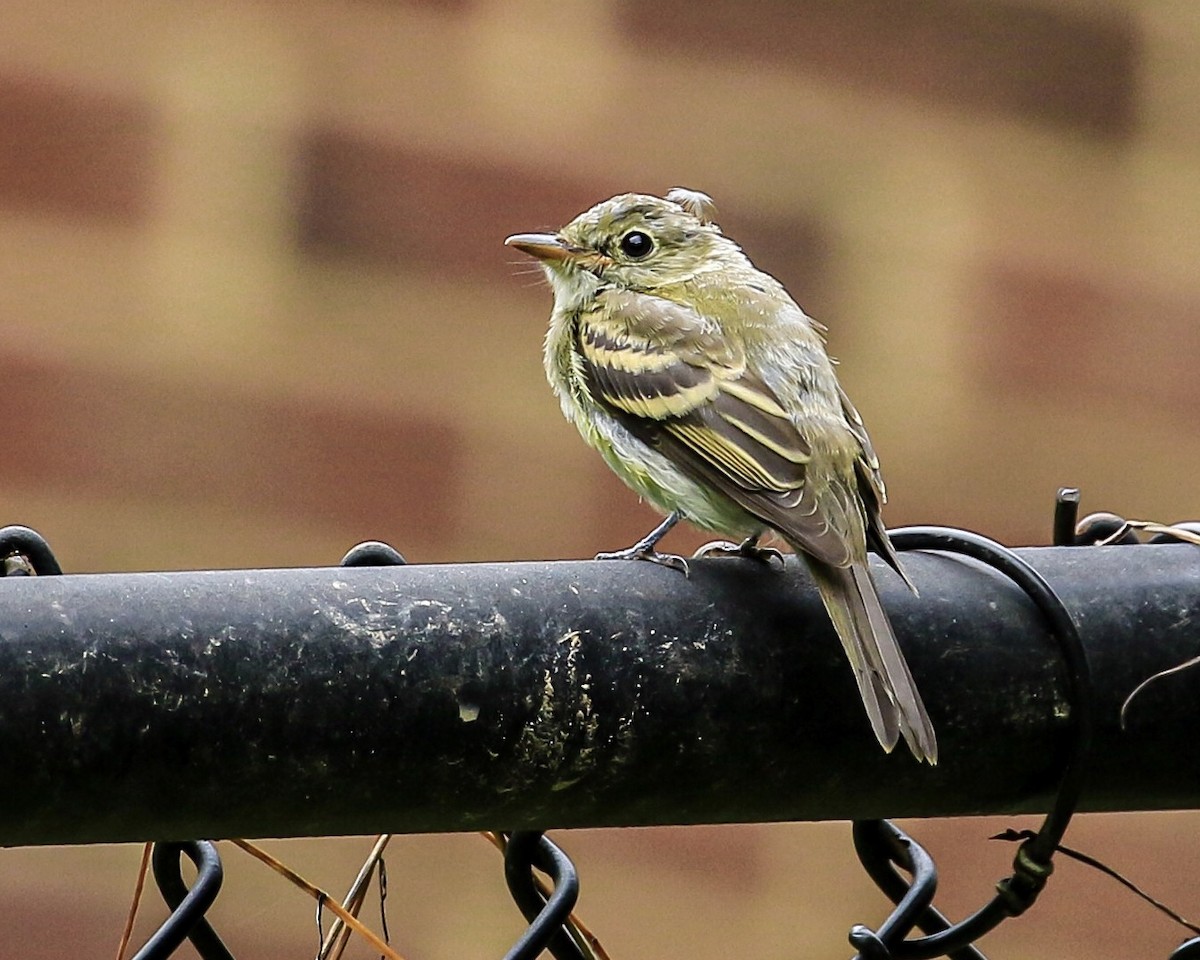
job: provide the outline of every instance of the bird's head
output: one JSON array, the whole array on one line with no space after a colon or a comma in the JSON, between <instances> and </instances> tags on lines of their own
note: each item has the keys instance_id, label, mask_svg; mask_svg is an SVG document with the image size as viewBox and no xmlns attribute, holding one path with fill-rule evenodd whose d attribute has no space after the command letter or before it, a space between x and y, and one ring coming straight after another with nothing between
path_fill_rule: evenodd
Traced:
<instances>
[{"instance_id":1,"label":"bird's head","mask_svg":"<svg viewBox=\"0 0 1200 960\"><path fill-rule=\"evenodd\" d=\"M622 194L605 201L582 213L556 233L519 234L508 237L505 243L540 260L558 299L569 302L583 299L604 285L650 294L661 294L734 260L746 262L739 248L711 221L712 201L702 193L675 187L663 198L641 194Z\"/></svg>"}]
</instances>

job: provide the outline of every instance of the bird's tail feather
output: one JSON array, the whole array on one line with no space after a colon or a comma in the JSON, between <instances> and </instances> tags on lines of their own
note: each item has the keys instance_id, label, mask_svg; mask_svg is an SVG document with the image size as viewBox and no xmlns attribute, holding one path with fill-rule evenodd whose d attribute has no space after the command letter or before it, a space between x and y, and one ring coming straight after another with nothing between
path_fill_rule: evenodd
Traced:
<instances>
[{"instance_id":1,"label":"bird's tail feather","mask_svg":"<svg viewBox=\"0 0 1200 960\"><path fill-rule=\"evenodd\" d=\"M852 666L862 699L876 736L886 751L891 751L902 735L915 757L933 764L937 763L937 747L935 733L866 566L860 563L841 569L806 556L823 601Z\"/></svg>"}]
</instances>

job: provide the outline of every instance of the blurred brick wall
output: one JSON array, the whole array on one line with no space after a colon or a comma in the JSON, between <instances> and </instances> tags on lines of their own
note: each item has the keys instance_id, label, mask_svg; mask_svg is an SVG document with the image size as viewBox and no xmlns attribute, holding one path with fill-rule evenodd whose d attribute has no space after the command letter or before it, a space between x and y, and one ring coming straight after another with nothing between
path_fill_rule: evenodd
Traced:
<instances>
[{"instance_id":1,"label":"blurred brick wall","mask_svg":"<svg viewBox=\"0 0 1200 960\"><path fill-rule=\"evenodd\" d=\"M831 349L881 451L892 497L888 521L965 524L1012 543L1045 542L1055 486L1081 484L1086 507L1170 520L1200 515L1194 426L1200 394L1193 368L1200 344L1200 6L1185 0L826 0L695 3L315 0L151 4L117 0L49 4L6 0L0 14L0 360L5 458L0 513L45 532L70 571L332 563L358 539L388 539L415 561L577 557L628 543L654 521L562 421L539 368L549 294L529 266L500 245L507 233L556 226L610 193L688 185L713 194L725 230L830 328ZM744 951L773 956L842 948L845 925L818 910L802 931L786 919L829 893L809 861L853 891L847 922L879 915L880 903L847 864L848 838L830 826L589 835L578 840L603 862L585 874L585 901L609 886L662 890L693 926L671 941L637 903L610 907L620 952L723 957L731 945L702 928L713 908ZM1062 956L1074 936L1087 957L1141 955L1141 924L1114 934L1112 920L1141 910L1086 877L1008 936L1013 955ZM28 897L85 920L89 909L53 897L99 856L111 902L122 899L135 850L104 851L31 851L0 855L0 890L10 907ZM501 949L484 923L464 941L452 908L428 906L417 957ZM1166 843L1167 821L1128 817L1109 830L1092 829L1100 849ZM24 934L11 909L0 939L34 956L62 954L55 923ZM107 956L120 922L108 905L94 914L101 943L74 956ZM308 946L275 923L250 956ZM970 821L933 828L968 849L985 831ZM1003 872L1006 853L962 900L964 909ZM437 869L436 843L419 841L426 857L413 873ZM1150 927L1163 954L1176 934ZM673 533L677 550L701 538Z\"/></svg>"}]
</instances>

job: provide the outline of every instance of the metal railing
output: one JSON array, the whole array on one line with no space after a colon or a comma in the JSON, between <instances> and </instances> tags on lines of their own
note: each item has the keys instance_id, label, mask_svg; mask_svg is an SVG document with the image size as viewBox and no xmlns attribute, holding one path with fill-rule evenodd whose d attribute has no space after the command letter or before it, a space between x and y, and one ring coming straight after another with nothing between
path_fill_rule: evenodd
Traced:
<instances>
[{"instance_id":1,"label":"metal railing","mask_svg":"<svg viewBox=\"0 0 1200 960\"><path fill-rule=\"evenodd\" d=\"M862 957L981 957L972 941L1037 898L1072 810L1146 810L1200 806L1200 752L1180 748L1200 726L1200 702L1188 677L1168 677L1143 691L1124 717L1121 707L1145 679L1195 657L1200 645L1200 551L1181 543L1005 549L971 534L928 528L897 533L917 598L883 564L874 564L880 593L938 732L941 760L935 768L878 749L820 599L798 565L722 559L692 561L689 575L643 563L571 562L411 566L384 544L360 545L338 567L61 576L52 553L32 530L6 528L0 539L0 783L0 844L20 845L227 837L506 830L574 885L570 862L538 839L547 828L854 818L859 857L899 907L877 933L857 926L850 937ZM920 846L879 818L1048 811L1041 833L1024 839L1013 873L987 907L951 929L930 905L937 876ZM571 950L555 919L513 956ZM527 877L533 852L510 858L511 878ZM208 853L175 844L159 858L200 857ZM541 901L529 894L521 907L533 922ZM904 939L917 925L933 937Z\"/></svg>"},{"instance_id":2,"label":"metal railing","mask_svg":"<svg viewBox=\"0 0 1200 960\"><path fill-rule=\"evenodd\" d=\"M914 598L882 564L874 566L882 596L938 731L942 761L932 768L877 750L818 595L799 569L723 559L694 562L690 578L646 563L561 562L9 577L0 582L0 781L15 787L0 793L0 844L19 845L209 836L283 836L974 814L1045 810L1055 789L1071 727L1062 654L1034 603L1008 579L972 559L912 551L903 560L922 593ZM1187 675L1163 680L1140 695L1121 730L1119 706L1139 681L1200 651L1200 550L1184 545L1018 549L1052 586L1078 625L1093 673L1096 742L1081 810L1146 810L1200 806L1200 752L1181 748L1200 727L1200 699Z\"/></svg>"}]
</instances>

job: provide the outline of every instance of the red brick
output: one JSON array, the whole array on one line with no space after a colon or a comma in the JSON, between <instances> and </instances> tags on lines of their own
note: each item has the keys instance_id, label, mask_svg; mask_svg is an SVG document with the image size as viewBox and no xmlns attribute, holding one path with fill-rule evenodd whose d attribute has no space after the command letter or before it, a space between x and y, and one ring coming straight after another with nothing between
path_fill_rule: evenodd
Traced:
<instances>
[{"instance_id":1,"label":"red brick","mask_svg":"<svg viewBox=\"0 0 1200 960\"><path fill-rule=\"evenodd\" d=\"M983 383L1003 392L1032 389L1050 398L1127 397L1133 405L1150 405L1174 412L1191 424L1200 401L1200 381L1183 358L1200 357L1200 301L1177 298L1139 287L1130 277L1103 279L1019 263L996 263L984 268L980 277L977 313L969 328L977 335L973 360Z\"/></svg>"},{"instance_id":2,"label":"red brick","mask_svg":"<svg viewBox=\"0 0 1200 960\"><path fill-rule=\"evenodd\" d=\"M641 190L663 193L671 184L631 184L600 180L569 183L555 176L416 152L404 147L337 130L313 131L301 144L303 184L298 214L301 247L313 253L412 265L453 277L474 276L511 283L527 259L501 245L511 233L555 229L589 206L621 191ZM752 217L719 205L721 223L763 269L777 274L806 306L826 299L821 286L828 250L822 227L810 217Z\"/></svg>"},{"instance_id":3,"label":"red brick","mask_svg":"<svg viewBox=\"0 0 1200 960\"><path fill-rule=\"evenodd\" d=\"M619 184L569 184L535 173L417 152L398 145L336 130L319 130L305 137L301 144L302 189L298 216L301 247L313 252L384 262L405 263L452 276L473 275L512 280L514 263L525 260L502 244L511 233L555 228L595 202L620 190Z\"/></svg>"},{"instance_id":4,"label":"red brick","mask_svg":"<svg viewBox=\"0 0 1200 960\"><path fill-rule=\"evenodd\" d=\"M402 543L407 530L452 536L458 520L457 478L461 467L461 440L445 423L366 411L309 398L264 398L246 390L158 382L0 353L0 383L5 384L5 415L0 422L0 441L8 453L9 483L98 497L133 496L142 500L231 505L251 513L273 513L317 524L354 526L356 532Z\"/></svg>"},{"instance_id":5,"label":"red brick","mask_svg":"<svg viewBox=\"0 0 1200 960\"><path fill-rule=\"evenodd\" d=\"M665 51L718 61L783 64L797 71L883 93L914 97L961 111L1007 114L1076 129L1100 138L1121 139L1130 136L1135 120L1139 38L1130 16L1081 11L1022 2L964 2L956 0L757 0L746 2L693 3L679 0L652 3L618 0L618 18L629 41L655 57Z\"/></svg>"},{"instance_id":6,"label":"red brick","mask_svg":"<svg viewBox=\"0 0 1200 960\"><path fill-rule=\"evenodd\" d=\"M151 203L153 153L156 139L155 118L147 104L34 78L9 76L0 79L0 208L74 217L135 221L145 216Z\"/></svg>"}]
</instances>

